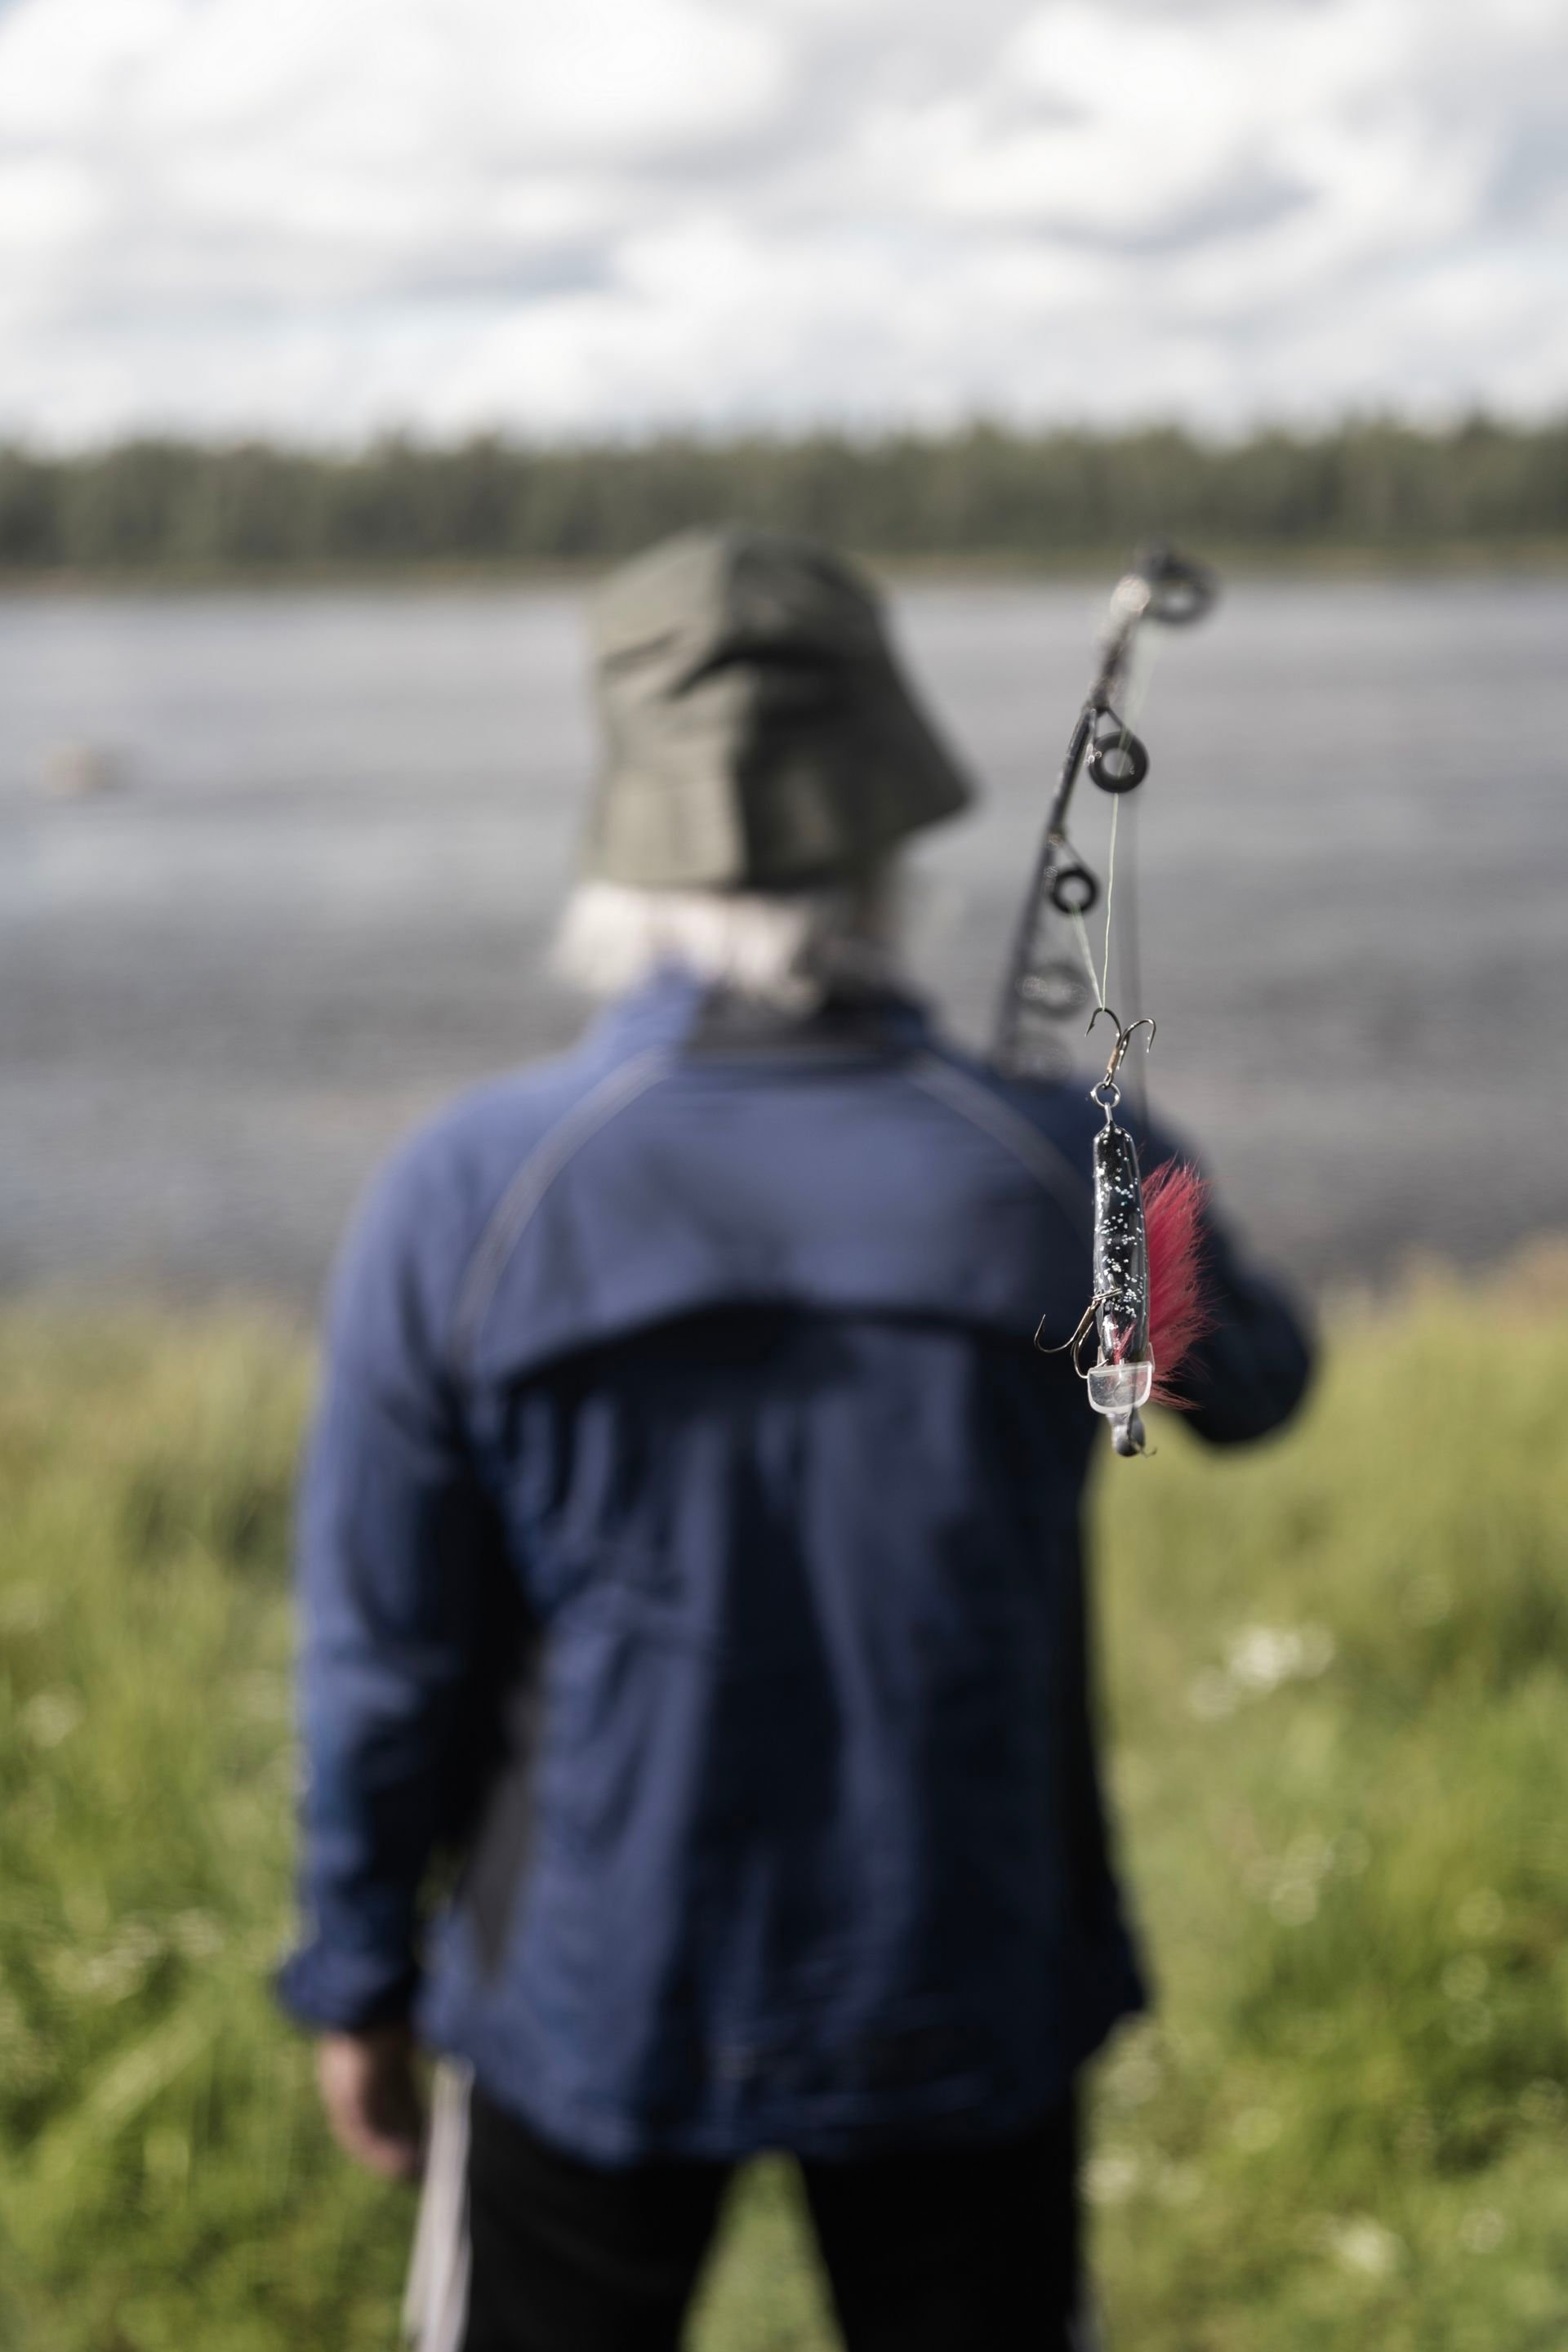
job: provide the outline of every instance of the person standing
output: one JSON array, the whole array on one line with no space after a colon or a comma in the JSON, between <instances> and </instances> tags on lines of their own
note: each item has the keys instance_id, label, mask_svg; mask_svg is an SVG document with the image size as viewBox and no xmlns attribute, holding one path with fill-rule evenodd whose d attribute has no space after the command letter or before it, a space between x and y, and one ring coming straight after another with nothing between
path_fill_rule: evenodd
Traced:
<instances>
[{"instance_id":1,"label":"person standing","mask_svg":"<svg viewBox=\"0 0 1568 2352\"><path fill-rule=\"evenodd\" d=\"M1075 2078L1143 1993L1099 1795L1080 1510L1096 1425L1067 1362L1030 1344L1039 1317L1070 1332L1089 1286L1090 1106L1080 1087L1015 1083L947 1041L898 974L896 860L906 837L963 808L970 787L898 667L873 590L826 548L739 527L684 535L622 569L596 597L592 619L605 757L563 954L612 1003L574 1050L470 1092L398 1153L362 1207L337 1275L301 1513L305 1936L280 1978L284 2001L320 2035L320 2079L331 2125L349 2153L388 2174L419 2168L416 2041L454 2061L426 2200L424 2268L443 2282L427 2339L479 2352L672 2352L732 2168L764 2148L795 2156L849 2352L952 2352L1081 2344ZM1310 1351L1293 1311L1212 1220L1206 1240L1216 1322L1187 1374L1192 1428L1223 1444L1278 1427L1303 1392Z\"/></svg>"}]
</instances>

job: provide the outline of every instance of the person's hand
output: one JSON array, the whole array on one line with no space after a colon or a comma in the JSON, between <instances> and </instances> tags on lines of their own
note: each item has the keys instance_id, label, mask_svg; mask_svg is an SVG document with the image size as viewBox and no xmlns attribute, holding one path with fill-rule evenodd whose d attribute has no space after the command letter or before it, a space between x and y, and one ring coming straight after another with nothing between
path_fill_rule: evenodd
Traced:
<instances>
[{"instance_id":1,"label":"person's hand","mask_svg":"<svg viewBox=\"0 0 1568 2352\"><path fill-rule=\"evenodd\" d=\"M331 2130L339 2146L354 2160L381 2177L407 2181L418 2178L423 2159L423 2116L414 2063L415 2043L408 2026L397 2023L356 2033L329 2032L319 2037L316 2076Z\"/></svg>"}]
</instances>

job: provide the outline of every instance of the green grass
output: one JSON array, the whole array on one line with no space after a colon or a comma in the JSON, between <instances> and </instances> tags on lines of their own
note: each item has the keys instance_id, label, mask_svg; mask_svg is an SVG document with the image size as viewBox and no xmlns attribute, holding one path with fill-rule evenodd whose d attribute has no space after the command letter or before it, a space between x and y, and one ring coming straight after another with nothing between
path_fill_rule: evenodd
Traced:
<instances>
[{"instance_id":1,"label":"green grass","mask_svg":"<svg viewBox=\"0 0 1568 2352\"><path fill-rule=\"evenodd\" d=\"M1568 2337L1568 1259L1547 1255L1482 1286L1428 1279L1390 1307L1341 1310L1312 1409L1286 1441L1229 1458L1207 1455L1167 1424L1150 1465L1107 1464L1100 1489L1104 1636L1124 1842L1163 1990L1160 2021L1129 2032L1097 2073L1089 2186L1110 2341L1123 2352L1556 2352ZM300 1339L261 1315L86 1317L19 1306L0 1321L0 2343L36 2352L380 2352L390 2345L409 2205L337 2162L314 2115L305 2050L271 2011L264 1980L286 1935L290 1796L286 1567L289 1486L308 1369ZM744 2179L692 2333L692 2352L827 2352L835 2345L783 2166Z\"/></svg>"}]
</instances>

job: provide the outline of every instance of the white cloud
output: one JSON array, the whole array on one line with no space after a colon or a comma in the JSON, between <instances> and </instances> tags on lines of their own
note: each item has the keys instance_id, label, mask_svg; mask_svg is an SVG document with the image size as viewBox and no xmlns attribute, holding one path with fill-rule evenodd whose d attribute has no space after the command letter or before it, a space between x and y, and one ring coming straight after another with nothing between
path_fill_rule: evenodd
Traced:
<instances>
[{"instance_id":1,"label":"white cloud","mask_svg":"<svg viewBox=\"0 0 1568 2352\"><path fill-rule=\"evenodd\" d=\"M1483 399L1529 412L1568 402L1568 0L0 0L0 426L69 441L142 425L344 436L398 423L445 434L481 425L584 433L675 423L942 421L978 411L1031 418L1183 415L1217 425L1377 403L1436 414Z\"/></svg>"}]
</instances>

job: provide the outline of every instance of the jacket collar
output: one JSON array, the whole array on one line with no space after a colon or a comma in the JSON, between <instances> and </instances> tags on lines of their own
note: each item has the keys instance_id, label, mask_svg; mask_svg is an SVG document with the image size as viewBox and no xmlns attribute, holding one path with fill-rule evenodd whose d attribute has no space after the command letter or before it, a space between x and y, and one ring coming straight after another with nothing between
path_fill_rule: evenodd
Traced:
<instances>
[{"instance_id":1,"label":"jacket collar","mask_svg":"<svg viewBox=\"0 0 1568 2352\"><path fill-rule=\"evenodd\" d=\"M817 1011L805 1017L757 1006L674 966L661 969L641 986L610 1004L593 1025L587 1041L595 1053L613 1063L659 1047L692 1057L800 1062L880 1059L928 1049L931 1038L928 1010L917 998L889 988L862 989L832 997Z\"/></svg>"}]
</instances>

